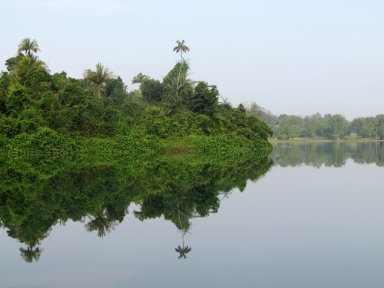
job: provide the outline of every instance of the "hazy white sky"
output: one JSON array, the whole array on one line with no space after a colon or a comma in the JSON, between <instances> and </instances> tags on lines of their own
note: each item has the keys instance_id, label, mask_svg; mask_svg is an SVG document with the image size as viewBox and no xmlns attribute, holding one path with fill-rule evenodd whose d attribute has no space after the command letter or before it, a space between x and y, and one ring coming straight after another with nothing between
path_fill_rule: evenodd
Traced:
<instances>
[{"instance_id":1,"label":"hazy white sky","mask_svg":"<svg viewBox=\"0 0 384 288\"><path fill-rule=\"evenodd\" d=\"M5 70L3 63L16 52L18 44L23 38L29 37L37 40L41 49L40 58L47 63L52 72L66 71L71 77L81 77L85 69L92 68L100 62L122 77L130 89L136 88L129 84L133 76L140 72L161 79L173 66L179 57L172 51L176 40L184 39L191 50L185 57L191 62L191 79L207 81L218 86L221 95L234 104L255 102L276 114L342 113L349 119L360 116L372 116L384 112L384 0L236 0L71 0L0 0L0 70Z\"/></svg>"}]
</instances>

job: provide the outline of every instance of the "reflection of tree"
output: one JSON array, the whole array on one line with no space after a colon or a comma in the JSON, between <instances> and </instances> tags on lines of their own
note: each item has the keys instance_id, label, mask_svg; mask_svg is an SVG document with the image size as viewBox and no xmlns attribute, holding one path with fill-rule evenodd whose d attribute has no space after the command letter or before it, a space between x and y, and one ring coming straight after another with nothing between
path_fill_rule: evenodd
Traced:
<instances>
[{"instance_id":1,"label":"reflection of tree","mask_svg":"<svg viewBox=\"0 0 384 288\"><path fill-rule=\"evenodd\" d=\"M116 221L109 219L108 213L107 213L106 209L102 208L101 204L95 212L94 217L90 216L91 221L85 225L88 232L97 231L98 237L103 237L108 233L109 233L116 227L117 223Z\"/></svg>"},{"instance_id":2,"label":"reflection of tree","mask_svg":"<svg viewBox=\"0 0 384 288\"><path fill-rule=\"evenodd\" d=\"M176 249L175 247L175 251L179 253L178 259L179 257L179 259L183 258L185 259L188 257L186 256L192 249L192 248L188 246L185 246L184 241L185 232L183 230L182 237L182 246L179 245Z\"/></svg>"},{"instance_id":3,"label":"reflection of tree","mask_svg":"<svg viewBox=\"0 0 384 288\"><path fill-rule=\"evenodd\" d=\"M82 221L87 214L90 219L86 226L87 231L97 231L98 237L103 237L122 221L127 213L129 205L133 202L140 205L140 211L134 211L135 217L142 220L160 217L172 222L182 233L182 244L175 249L184 259L192 249L185 245L185 235L191 226L191 219L195 217L205 217L218 211L221 198L234 188L244 189L248 180L256 180L270 168L271 162L267 160L257 162L252 159L231 163L218 161L214 162L199 158L186 161L181 158L163 158L147 162L141 161L135 162L120 158L111 165L109 157L104 163L102 159L88 157L78 163L73 161L74 157L50 160L43 157L29 159L20 157L15 163L15 157L0 164L0 223L10 237L17 239L26 246L19 249L25 261L37 261L42 251L40 244L48 235L52 227L58 223L64 224L69 220Z\"/></svg>"},{"instance_id":4,"label":"reflection of tree","mask_svg":"<svg viewBox=\"0 0 384 288\"><path fill-rule=\"evenodd\" d=\"M17 238L19 241L27 246L27 248L21 247L19 250L23 259L28 262L38 261L43 250L39 247L40 241L48 236L49 232L51 226L44 222L40 224L42 226L38 226L36 222L35 223L36 218L27 218L24 222L18 223L12 223L12 225L7 232L10 237Z\"/></svg>"},{"instance_id":5,"label":"reflection of tree","mask_svg":"<svg viewBox=\"0 0 384 288\"><path fill-rule=\"evenodd\" d=\"M341 167L345 165L347 159L351 158L357 163L374 163L379 166L384 166L384 144L377 142L355 143L357 142L342 142L340 143L307 143L301 144L295 143L279 144L275 145L271 156L274 163L282 167L291 166L298 166L303 164L315 167L320 167L323 165L329 167Z\"/></svg>"},{"instance_id":6,"label":"reflection of tree","mask_svg":"<svg viewBox=\"0 0 384 288\"><path fill-rule=\"evenodd\" d=\"M181 229L182 235L182 246L177 246L179 247L175 248L175 251L179 253L179 259L184 258L184 259L188 258L185 256L193 249L185 245L185 236L189 229L190 229L191 225L190 221L188 216L182 212L180 208L180 202L178 202L177 205L178 216L179 222L179 229ZM182 218L186 218L185 216L186 216L188 217L188 221L182 220ZM184 224L186 224L185 227L184 226L183 228Z\"/></svg>"},{"instance_id":7,"label":"reflection of tree","mask_svg":"<svg viewBox=\"0 0 384 288\"><path fill-rule=\"evenodd\" d=\"M40 257L42 251L39 247L29 246L26 248L21 247L19 250L21 253L22 258L27 262L30 263L34 261L38 261Z\"/></svg>"}]
</instances>

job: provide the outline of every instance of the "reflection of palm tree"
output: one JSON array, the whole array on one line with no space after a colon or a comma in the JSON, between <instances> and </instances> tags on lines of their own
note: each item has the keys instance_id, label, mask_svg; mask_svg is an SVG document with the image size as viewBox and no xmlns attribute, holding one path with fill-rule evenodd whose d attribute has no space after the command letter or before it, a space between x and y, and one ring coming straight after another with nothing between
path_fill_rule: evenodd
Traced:
<instances>
[{"instance_id":1,"label":"reflection of palm tree","mask_svg":"<svg viewBox=\"0 0 384 288\"><path fill-rule=\"evenodd\" d=\"M95 214L96 214L94 218L90 217L91 221L85 225L87 231L91 232L97 230L97 233L99 237L103 237L104 236L116 227L117 224L116 221L110 220L108 217L106 210L101 207L101 204L98 209Z\"/></svg>"},{"instance_id":2,"label":"reflection of palm tree","mask_svg":"<svg viewBox=\"0 0 384 288\"><path fill-rule=\"evenodd\" d=\"M188 258L186 256L187 252L188 254L191 250L191 248L187 246L182 246L184 247L178 246L179 247L175 248L175 251L179 253L179 257L178 257L179 259L184 258L184 259Z\"/></svg>"},{"instance_id":3,"label":"reflection of palm tree","mask_svg":"<svg viewBox=\"0 0 384 288\"><path fill-rule=\"evenodd\" d=\"M185 236L188 231L189 230L183 230L182 233L182 246L179 245L176 249L175 247L175 251L179 253L179 259L183 258L185 259L187 258L186 255L187 254L192 250L192 248L188 246L185 246Z\"/></svg>"},{"instance_id":4,"label":"reflection of palm tree","mask_svg":"<svg viewBox=\"0 0 384 288\"><path fill-rule=\"evenodd\" d=\"M176 249L175 247L175 251L179 253L179 259L183 258L185 259L187 258L186 255L187 254L192 250L192 248L188 246L185 246L185 236L188 231L190 227L189 222L187 227L181 227L183 226L182 221L180 215L181 211L180 210L180 202L177 203L177 208L178 214L179 224L182 230L181 229L182 235L182 246L179 245Z\"/></svg>"},{"instance_id":5,"label":"reflection of palm tree","mask_svg":"<svg viewBox=\"0 0 384 288\"><path fill-rule=\"evenodd\" d=\"M29 246L26 248L22 248L24 247L19 248L22 257L26 262L30 263L34 261L38 261L43 250L38 247L34 248L34 246Z\"/></svg>"},{"instance_id":6,"label":"reflection of palm tree","mask_svg":"<svg viewBox=\"0 0 384 288\"><path fill-rule=\"evenodd\" d=\"M24 223L21 225L16 225L9 227L8 235L19 240L19 241L27 246L27 248L21 247L19 248L20 254L25 261L30 263L34 261L38 261L43 250L43 249L39 248L40 240L46 238L49 233L48 231L44 231L44 229L40 229L36 226L31 223Z\"/></svg>"},{"instance_id":7,"label":"reflection of palm tree","mask_svg":"<svg viewBox=\"0 0 384 288\"><path fill-rule=\"evenodd\" d=\"M176 85L176 97L177 97L181 96L179 94L180 87L181 73L182 69L186 67L185 61L183 57L183 53L189 52L189 47L185 45L185 41L184 40L180 41L178 40L176 41L177 45L174 47L173 51L177 53L180 53L180 66L177 80Z\"/></svg>"}]
</instances>

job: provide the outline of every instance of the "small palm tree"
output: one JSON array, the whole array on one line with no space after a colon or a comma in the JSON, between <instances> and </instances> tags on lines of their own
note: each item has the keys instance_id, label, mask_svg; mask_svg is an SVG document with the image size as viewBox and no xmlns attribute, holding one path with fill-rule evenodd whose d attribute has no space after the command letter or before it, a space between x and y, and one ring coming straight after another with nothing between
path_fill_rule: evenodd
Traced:
<instances>
[{"instance_id":1,"label":"small palm tree","mask_svg":"<svg viewBox=\"0 0 384 288\"><path fill-rule=\"evenodd\" d=\"M96 66L96 70L94 71L87 69L84 73L84 78L88 81L94 86L96 91L97 97L101 98L101 91L102 89L105 85L107 81L113 78L113 73L109 71L110 70L99 63Z\"/></svg>"},{"instance_id":2,"label":"small palm tree","mask_svg":"<svg viewBox=\"0 0 384 288\"><path fill-rule=\"evenodd\" d=\"M132 84L134 84L139 83L139 84L143 83L144 80L149 78L148 77L148 76L145 75L141 73L137 74L132 80Z\"/></svg>"},{"instance_id":3,"label":"small palm tree","mask_svg":"<svg viewBox=\"0 0 384 288\"><path fill-rule=\"evenodd\" d=\"M30 57L33 56L33 53L37 53L39 50L38 44L37 44L36 40L32 40L28 38L24 38L19 45L18 52L20 54L22 54Z\"/></svg>"}]
</instances>

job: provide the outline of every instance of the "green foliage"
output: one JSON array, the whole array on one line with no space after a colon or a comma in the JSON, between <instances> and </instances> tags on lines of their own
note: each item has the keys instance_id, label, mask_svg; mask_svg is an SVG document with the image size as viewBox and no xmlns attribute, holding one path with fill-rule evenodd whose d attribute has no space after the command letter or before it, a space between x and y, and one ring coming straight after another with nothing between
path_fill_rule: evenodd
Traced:
<instances>
[{"instance_id":1,"label":"green foliage","mask_svg":"<svg viewBox=\"0 0 384 288\"><path fill-rule=\"evenodd\" d=\"M279 134L280 138L288 138L288 139L299 136L301 132L301 121L300 117L284 115L279 117Z\"/></svg>"},{"instance_id":2,"label":"green foliage","mask_svg":"<svg viewBox=\"0 0 384 288\"><path fill-rule=\"evenodd\" d=\"M246 108L246 111L247 115L256 117L257 118L265 122L269 127L273 127L276 125L277 119L278 117L274 115L269 111L265 109L257 104L253 102L250 106Z\"/></svg>"},{"instance_id":3,"label":"green foliage","mask_svg":"<svg viewBox=\"0 0 384 288\"><path fill-rule=\"evenodd\" d=\"M17 74L21 79L21 83L25 86L29 88L31 95L32 99L36 100L40 100L45 93L50 90L51 77L48 72L43 62L32 58L27 57L23 57L17 64L16 69L17 67Z\"/></svg>"},{"instance_id":4,"label":"green foliage","mask_svg":"<svg viewBox=\"0 0 384 288\"><path fill-rule=\"evenodd\" d=\"M378 115L376 118L372 117L368 117L364 118L363 117L354 119L350 124L350 128L351 132L355 132L359 137L366 138L374 138L380 135L379 134L380 121L377 120L381 118Z\"/></svg>"},{"instance_id":5,"label":"green foliage","mask_svg":"<svg viewBox=\"0 0 384 288\"><path fill-rule=\"evenodd\" d=\"M62 137L55 131L49 128L44 127L42 128L38 128L36 132L31 134L24 133L20 134L13 138L8 147L12 153L23 153L32 154L39 153L37 154L46 153L53 153L62 151L64 147L64 141Z\"/></svg>"},{"instance_id":6,"label":"green foliage","mask_svg":"<svg viewBox=\"0 0 384 288\"><path fill-rule=\"evenodd\" d=\"M8 92L8 88L10 84L10 78L8 73L4 72L0 75L0 115L3 114L5 114L7 111L6 107L6 103Z\"/></svg>"},{"instance_id":7,"label":"green foliage","mask_svg":"<svg viewBox=\"0 0 384 288\"><path fill-rule=\"evenodd\" d=\"M28 38L24 38L19 45L18 49L18 53L21 54L28 56L30 56L30 57L39 50L38 44L37 44L36 40L32 40Z\"/></svg>"},{"instance_id":8,"label":"green foliage","mask_svg":"<svg viewBox=\"0 0 384 288\"><path fill-rule=\"evenodd\" d=\"M348 123L344 116L338 114L336 115L329 115L329 114L324 116L327 129L328 138L329 137L333 137L337 139L339 139L342 137L347 135L348 129Z\"/></svg>"},{"instance_id":9,"label":"green foliage","mask_svg":"<svg viewBox=\"0 0 384 288\"><path fill-rule=\"evenodd\" d=\"M384 140L384 115L378 115L377 114L376 119L377 134L381 140Z\"/></svg>"},{"instance_id":10,"label":"green foliage","mask_svg":"<svg viewBox=\"0 0 384 288\"><path fill-rule=\"evenodd\" d=\"M188 99L189 100L193 93L193 89L191 81L187 78L189 69L189 65L184 62L178 62L174 67L163 79L164 93L163 98L166 103L170 106L172 110L178 110L188 103Z\"/></svg>"},{"instance_id":11,"label":"green foliage","mask_svg":"<svg viewBox=\"0 0 384 288\"><path fill-rule=\"evenodd\" d=\"M383 124L382 115L378 115L375 117L362 117L354 119L350 122L346 120L344 116L337 114L333 115L327 114L323 116L319 113L304 117L289 115L284 115L276 116L254 103L252 103L247 109L247 114L255 116L262 120L264 120L273 131L274 136L280 139L285 140L297 137L305 137L334 139L339 140L348 137L355 137L375 139L377 138L384 139Z\"/></svg>"},{"instance_id":12,"label":"green foliage","mask_svg":"<svg viewBox=\"0 0 384 288\"><path fill-rule=\"evenodd\" d=\"M106 82L105 93L105 105L108 106L118 106L122 105L127 96L126 87L126 86L120 77L115 78L117 79L110 79Z\"/></svg>"},{"instance_id":13,"label":"green foliage","mask_svg":"<svg viewBox=\"0 0 384 288\"><path fill-rule=\"evenodd\" d=\"M12 57L8 59L5 61L5 65L7 69L8 72L12 71L17 63L18 60L20 56L16 56L18 57Z\"/></svg>"},{"instance_id":14,"label":"green foliage","mask_svg":"<svg viewBox=\"0 0 384 288\"><path fill-rule=\"evenodd\" d=\"M7 138L12 138L21 133L21 121L17 120L16 118L8 117L0 117L0 135Z\"/></svg>"},{"instance_id":15,"label":"green foliage","mask_svg":"<svg viewBox=\"0 0 384 288\"><path fill-rule=\"evenodd\" d=\"M224 158L228 161L233 161L233 159L237 159L241 158L246 157L251 154L251 149L252 147L250 141L246 141L244 138L234 135L219 135L214 137L210 137L201 142L200 145L204 154L208 157L214 157L214 159L220 159L221 162Z\"/></svg>"},{"instance_id":16,"label":"green foliage","mask_svg":"<svg viewBox=\"0 0 384 288\"><path fill-rule=\"evenodd\" d=\"M142 96L146 101L151 102L157 102L161 101L162 96L164 92L164 89L162 84L160 81L151 79L149 78L145 78L142 82L140 86L140 89Z\"/></svg>"},{"instance_id":17,"label":"green foliage","mask_svg":"<svg viewBox=\"0 0 384 288\"><path fill-rule=\"evenodd\" d=\"M218 103L218 97L219 93L215 85L210 87L206 82L199 82L197 86L195 87L194 92L191 97L189 101L190 103L190 107L191 111L213 116Z\"/></svg>"},{"instance_id":18,"label":"green foliage","mask_svg":"<svg viewBox=\"0 0 384 288\"><path fill-rule=\"evenodd\" d=\"M100 98L104 88L106 84L109 80L113 78L113 74L109 71L110 70L99 63L96 66L95 72L89 69L87 69L84 73L84 77L86 81L86 83L90 84L94 89L98 98Z\"/></svg>"},{"instance_id":19,"label":"green foliage","mask_svg":"<svg viewBox=\"0 0 384 288\"><path fill-rule=\"evenodd\" d=\"M74 150L115 151L120 137L135 134L138 130L142 143L157 141L152 139L186 138L196 136L228 137L228 141L240 140L232 143L221 141L228 153L231 146L237 151L240 143L255 147L270 136L271 132L263 122L247 115L244 107L234 108L227 104L218 104L218 89L202 81L195 83L188 78L189 66L181 56L189 50L183 41L178 42L174 52L180 53L181 59L162 80L155 80L141 73L135 77L134 82L140 84L140 90L127 93L125 84L120 77L114 77L110 71L99 63L94 71L86 70L83 79L70 79L65 72L50 74L46 66L36 55L38 48L36 41L27 39L20 44L18 55L8 61L9 71L0 75L0 135L12 140L7 145L13 152L25 150L30 152L36 146L38 152L57 153L60 149L67 153L71 146ZM65 145L55 145L53 132L60 136ZM71 138L82 139L78 141L72 141ZM85 138L95 138L87 142ZM218 145L220 140L212 140ZM158 149L147 143L151 148ZM47 132L43 136L42 131Z\"/></svg>"},{"instance_id":20,"label":"green foliage","mask_svg":"<svg viewBox=\"0 0 384 288\"><path fill-rule=\"evenodd\" d=\"M6 107L8 114L14 117L18 115L23 111L25 107L30 105L32 101L28 88L19 83L15 83L10 86L8 96L6 100Z\"/></svg>"},{"instance_id":21,"label":"green foliage","mask_svg":"<svg viewBox=\"0 0 384 288\"><path fill-rule=\"evenodd\" d=\"M0 148L2 151L3 154L5 152L3 151L5 148L8 142L7 136L6 138L4 135L0 134Z\"/></svg>"},{"instance_id":22,"label":"green foliage","mask_svg":"<svg viewBox=\"0 0 384 288\"><path fill-rule=\"evenodd\" d=\"M144 80L149 78L149 77L141 73L137 74L132 80L132 84L143 83Z\"/></svg>"},{"instance_id":23,"label":"green foliage","mask_svg":"<svg viewBox=\"0 0 384 288\"><path fill-rule=\"evenodd\" d=\"M256 179L270 168L271 162L265 159L272 149L266 138L272 133L263 122L246 114L244 107L234 108L227 104L218 104L218 90L204 82L196 84L187 78L189 67L181 55L189 50L184 41L178 42L174 52L180 53L181 59L165 77L162 81L154 80L142 74L135 77L135 83L141 83L139 90L128 93L121 78L115 78L109 70L99 63L94 71L86 70L83 79L72 79L64 72L51 75L45 65L36 55L39 49L35 40L26 39L20 44L18 54L5 62L8 70L0 75L0 147L4 152L0 161L0 224L7 229L8 234L27 246L19 249L26 262L37 261L41 254L40 243L47 237L52 226L59 222L91 220L85 224L86 230L103 237L123 220L130 203L140 204L140 211L135 211L135 216L141 220L161 216L170 221L185 234L191 226L190 219L196 215L205 216L218 211L220 204L220 195L236 187L243 191L248 179ZM176 249L182 257L192 250L184 244ZM186 154L187 158L179 157Z\"/></svg>"}]
</instances>

